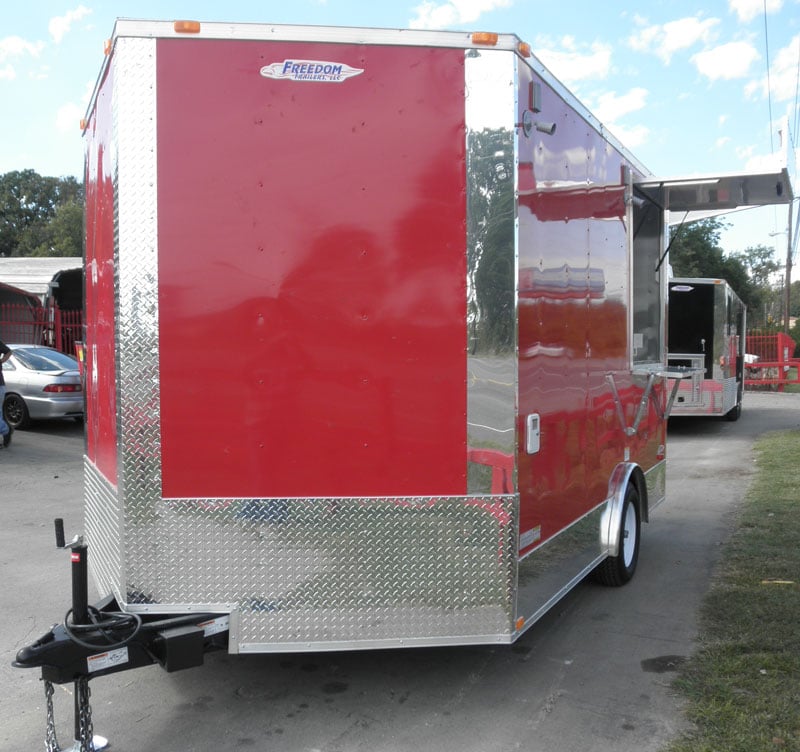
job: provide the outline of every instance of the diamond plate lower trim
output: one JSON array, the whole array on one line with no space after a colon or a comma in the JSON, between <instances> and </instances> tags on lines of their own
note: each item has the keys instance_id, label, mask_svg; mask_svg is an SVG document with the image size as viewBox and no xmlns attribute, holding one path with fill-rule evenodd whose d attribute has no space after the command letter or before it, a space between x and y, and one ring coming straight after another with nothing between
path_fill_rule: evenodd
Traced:
<instances>
[{"instance_id":1,"label":"diamond plate lower trim","mask_svg":"<svg viewBox=\"0 0 800 752\"><path fill-rule=\"evenodd\" d=\"M123 580L122 539L121 509L116 491L97 470L95 466L85 456L84 461L85 500L85 531L90 550L88 561L99 592L103 595L111 593L121 602L124 593Z\"/></svg>"},{"instance_id":2,"label":"diamond plate lower trim","mask_svg":"<svg viewBox=\"0 0 800 752\"><path fill-rule=\"evenodd\" d=\"M644 473L645 477L648 497L648 509L651 511L661 504L666 499L666 472L667 464L663 460Z\"/></svg>"},{"instance_id":3,"label":"diamond plate lower trim","mask_svg":"<svg viewBox=\"0 0 800 752\"><path fill-rule=\"evenodd\" d=\"M127 610L161 612L203 608L239 611L235 650L265 650L297 643L353 643L381 640L429 642L433 638L457 638L464 643L477 636L510 635L516 562L517 496L406 498L160 500L151 510L150 519L126 514Z\"/></svg>"}]
</instances>

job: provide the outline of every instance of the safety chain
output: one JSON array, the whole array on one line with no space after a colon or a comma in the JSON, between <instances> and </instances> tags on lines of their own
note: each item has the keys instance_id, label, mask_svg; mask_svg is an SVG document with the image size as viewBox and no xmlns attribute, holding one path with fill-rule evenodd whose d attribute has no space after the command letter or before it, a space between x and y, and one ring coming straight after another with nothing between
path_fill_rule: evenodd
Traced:
<instances>
[{"instance_id":1,"label":"safety chain","mask_svg":"<svg viewBox=\"0 0 800 752\"><path fill-rule=\"evenodd\" d=\"M95 752L91 706L89 702L90 694L89 677L80 677L75 681L76 705L78 716L77 729L79 733L79 738L75 740L77 746L70 748L75 752ZM52 682L44 680L46 703L46 735L45 746L46 752L62 752L57 739L53 704L54 687Z\"/></svg>"},{"instance_id":2,"label":"safety chain","mask_svg":"<svg viewBox=\"0 0 800 752\"><path fill-rule=\"evenodd\" d=\"M77 705L79 716L78 723L79 737L76 741L78 742L78 752L95 752L93 740L94 735L93 730L92 715L89 700L90 696L89 681L89 677L83 676L75 680L75 688L77 695Z\"/></svg>"},{"instance_id":3,"label":"safety chain","mask_svg":"<svg viewBox=\"0 0 800 752\"><path fill-rule=\"evenodd\" d=\"M57 740L54 713L53 700L54 688L52 682L46 680L44 681L46 701L46 752L59 752L60 748Z\"/></svg>"}]
</instances>

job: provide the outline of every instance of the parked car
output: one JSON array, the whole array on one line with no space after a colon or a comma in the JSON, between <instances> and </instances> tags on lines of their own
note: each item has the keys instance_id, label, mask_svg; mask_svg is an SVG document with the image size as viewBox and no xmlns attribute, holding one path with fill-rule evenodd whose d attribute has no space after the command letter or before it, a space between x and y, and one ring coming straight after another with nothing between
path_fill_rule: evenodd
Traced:
<instances>
[{"instance_id":1,"label":"parked car","mask_svg":"<svg viewBox=\"0 0 800 752\"><path fill-rule=\"evenodd\" d=\"M82 421L84 413L84 402L78 360L74 357L47 346L27 344L8 344L13 356L1 366L7 390L2 408L5 421L15 429L24 428L34 419L47 419L70 418Z\"/></svg>"}]
</instances>

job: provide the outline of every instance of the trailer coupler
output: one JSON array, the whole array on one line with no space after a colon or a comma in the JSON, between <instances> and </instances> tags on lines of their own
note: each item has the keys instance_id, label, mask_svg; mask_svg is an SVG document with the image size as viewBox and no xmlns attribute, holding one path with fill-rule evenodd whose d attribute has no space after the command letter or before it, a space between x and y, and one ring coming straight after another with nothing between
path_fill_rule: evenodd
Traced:
<instances>
[{"instance_id":1,"label":"trailer coupler","mask_svg":"<svg viewBox=\"0 0 800 752\"><path fill-rule=\"evenodd\" d=\"M71 549L72 573L72 604L63 621L33 643L19 650L13 665L18 668L40 668L45 687L47 713L46 752L62 752L56 739L53 709L53 685L74 682L75 744L69 748L75 752L93 752L106 747L106 740L93 734L89 685L90 679L158 663L169 672L202 665L206 652L227 648L229 618L227 614L191 613L167 616L121 612L114 598L109 596L94 606L88 606L87 547L79 536L65 546L62 520L56 520L56 546Z\"/></svg>"}]
</instances>

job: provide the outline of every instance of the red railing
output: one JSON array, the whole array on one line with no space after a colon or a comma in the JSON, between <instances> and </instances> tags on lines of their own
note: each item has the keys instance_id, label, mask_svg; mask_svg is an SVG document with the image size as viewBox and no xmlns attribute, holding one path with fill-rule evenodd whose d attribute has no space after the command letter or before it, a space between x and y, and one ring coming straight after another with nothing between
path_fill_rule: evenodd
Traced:
<instances>
[{"instance_id":1,"label":"red railing","mask_svg":"<svg viewBox=\"0 0 800 752\"><path fill-rule=\"evenodd\" d=\"M7 343L24 344L41 344L48 345L71 355L75 355L75 342L82 340L83 322L83 315L81 310L62 310L57 307L47 308L41 306L37 307L27 304L5 303L0 305L0 340Z\"/></svg>"},{"instance_id":2,"label":"red railing","mask_svg":"<svg viewBox=\"0 0 800 752\"><path fill-rule=\"evenodd\" d=\"M746 342L746 354L755 358L746 358L745 369L745 386L768 386L782 392L786 384L800 384L800 359L793 357L796 345L793 339L783 333L777 333L768 335L755 334L747 335Z\"/></svg>"}]
</instances>

